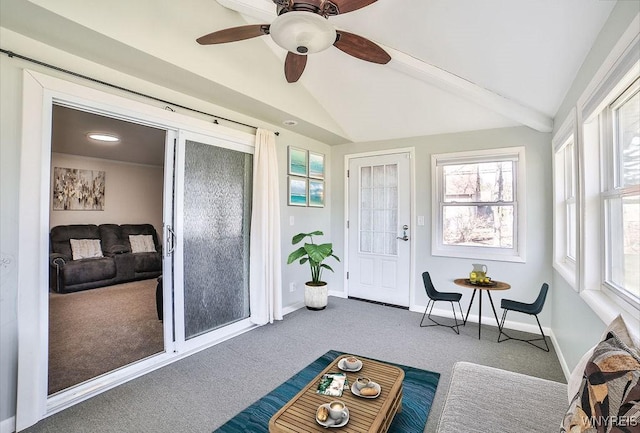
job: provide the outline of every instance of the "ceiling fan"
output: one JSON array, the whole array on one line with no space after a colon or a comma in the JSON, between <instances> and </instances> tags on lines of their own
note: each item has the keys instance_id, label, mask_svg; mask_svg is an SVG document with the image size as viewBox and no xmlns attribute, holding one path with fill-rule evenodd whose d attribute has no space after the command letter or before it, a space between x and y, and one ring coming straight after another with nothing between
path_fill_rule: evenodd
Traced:
<instances>
[{"instance_id":1,"label":"ceiling fan","mask_svg":"<svg viewBox=\"0 0 640 433\"><path fill-rule=\"evenodd\" d=\"M271 24L247 25L220 30L198 38L197 42L202 45L216 44L239 41L269 34L276 44L288 51L284 67L286 80L290 83L297 82L304 70L307 62L307 55L325 50L332 45L344 52L359 59L380 64L387 64L391 59L390 55L378 45L363 37L344 31L335 29L328 21L327 17L346 13L360 9L373 3L378 0L272 0L277 6L277 16Z\"/></svg>"}]
</instances>

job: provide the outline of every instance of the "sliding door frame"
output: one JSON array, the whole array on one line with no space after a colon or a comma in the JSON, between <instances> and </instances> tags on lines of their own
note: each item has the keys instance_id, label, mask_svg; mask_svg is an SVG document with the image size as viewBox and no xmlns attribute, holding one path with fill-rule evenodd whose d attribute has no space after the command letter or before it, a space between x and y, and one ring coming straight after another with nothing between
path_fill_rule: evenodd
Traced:
<instances>
[{"instance_id":1,"label":"sliding door frame","mask_svg":"<svg viewBox=\"0 0 640 433\"><path fill-rule=\"evenodd\" d=\"M207 332L187 340L185 326L185 301L183 285L184 279L184 241L183 231L184 225L184 196L183 192L185 173L185 158L186 142L190 141L232 150L253 155L255 146L242 143L230 142L208 134L204 134L191 131L181 130L178 134L176 150L175 193L175 213L174 217L176 233L176 238L174 264L174 301L176 318L175 325L177 351L182 352L189 352L204 346L209 346L225 340L253 326L249 318L243 319L225 326Z\"/></svg>"},{"instance_id":2,"label":"sliding door frame","mask_svg":"<svg viewBox=\"0 0 640 433\"><path fill-rule=\"evenodd\" d=\"M208 340L189 346L177 344L173 334L174 318L170 311L173 306L171 284L163 284L165 315L164 325L165 352L49 397L47 388L48 368L48 275L51 137L52 107L53 103L166 130L165 171L174 142L180 131L216 137L220 142L232 143L250 148L254 146L255 136L106 92L25 69L23 73L23 98L19 209L20 227L19 232L17 325L18 329L18 377L16 411L16 430L20 431L48 416L107 390L232 336L251 329L248 323L238 324ZM165 252L164 267L172 261ZM163 218L167 216L166 208L169 204L165 200ZM165 173L165 189L169 174Z\"/></svg>"}]
</instances>

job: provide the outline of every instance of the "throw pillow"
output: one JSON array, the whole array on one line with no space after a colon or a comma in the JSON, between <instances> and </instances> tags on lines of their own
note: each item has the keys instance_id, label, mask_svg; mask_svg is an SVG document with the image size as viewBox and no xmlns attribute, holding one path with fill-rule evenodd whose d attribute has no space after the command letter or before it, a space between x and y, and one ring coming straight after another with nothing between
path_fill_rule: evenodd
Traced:
<instances>
[{"instance_id":1,"label":"throw pillow","mask_svg":"<svg viewBox=\"0 0 640 433\"><path fill-rule=\"evenodd\" d=\"M99 239L70 239L71 248L72 252L72 259L75 260L90 258L99 258L103 257L101 246L101 243Z\"/></svg>"},{"instance_id":2,"label":"throw pillow","mask_svg":"<svg viewBox=\"0 0 640 433\"><path fill-rule=\"evenodd\" d=\"M601 433L632 431L640 424L640 358L635 351L624 343L613 333L609 333L606 339L595 347L592 357L588 360L580 389L573 399L563 421L561 432L574 433Z\"/></svg>"},{"instance_id":3,"label":"throw pillow","mask_svg":"<svg viewBox=\"0 0 640 433\"><path fill-rule=\"evenodd\" d=\"M153 235L129 235L129 239L131 246L131 253L152 252L156 252L155 246L153 240Z\"/></svg>"},{"instance_id":4,"label":"throw pillow","mask_svg":"<svg viewBox=\"0 0 640 433\"><path fill-rule=\"evenodd\" d=\"M567 387L568 402L570 403L578 392L581 385L586 365L592 356L595 348L598 345L595 345L585 353L572 371L568 380ZM608 334L612 332L624 343L629 347L635 349L637 354L640 354L637 343L634 341L629 332L625 322L621 314L619 314L608 326L603 333L599 341L605 340Z\"/></svg>"}]
</instances>

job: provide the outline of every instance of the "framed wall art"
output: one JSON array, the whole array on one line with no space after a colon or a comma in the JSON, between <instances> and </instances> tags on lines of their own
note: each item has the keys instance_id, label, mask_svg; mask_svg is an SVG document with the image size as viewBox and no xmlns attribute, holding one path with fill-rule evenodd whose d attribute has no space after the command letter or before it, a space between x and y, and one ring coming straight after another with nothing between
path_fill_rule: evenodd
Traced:
<instances>
[{"instance_id":1,"label":"framed wall art","mask_svg":"<svg viewBox=\"0 0 640 433\"><path fill-rule=\"evenodd\" d=\"M53 192L53 210L84 210L103 211L105 198L105 171L99 171L54 167Z\"/></svg>"},{"instance_id":2,"label":"framed wall art","mask_svg":"<svg viewBox=\"0 0 640 433\"><path fill-rule=\"evenodd\" d=\"M288 148L288 174L291 175L302 176L306 177L308 175L307 166L308 162L307 161L308 155L307 150L297 148L290 146Z\"/></svg>"},{"instance_id":3,"label":"framed wall art","mask_svg":"<svg viewBox=\"0 0 640 433\"><path fill-rule=\"evenodd\" d=\"M320 179L325 179L325 158L324 154L317 153L309 151L309 172L308 176L311 178Z\"/></svg>"},{"instance_id":4,"label":"framed wall art","mask_svg":"<svg viewBox=\"0 0 640 433\"><path fill-rule=\"evenodd\" d=\"M320 180L309 179L309 207L324 207L325 202L324 181Z\"/></svg>"},{"instance_id":5,"label":"framed wall art","mask_svg":"<svg viewBox=\"0 0 640 433\"><path fill-rule=\"evenodd\" d=\"M293 206L307 206L308 188L308 179L303 177L289 176L288 181L288 205Z\"/></svg>"}]
</instances>

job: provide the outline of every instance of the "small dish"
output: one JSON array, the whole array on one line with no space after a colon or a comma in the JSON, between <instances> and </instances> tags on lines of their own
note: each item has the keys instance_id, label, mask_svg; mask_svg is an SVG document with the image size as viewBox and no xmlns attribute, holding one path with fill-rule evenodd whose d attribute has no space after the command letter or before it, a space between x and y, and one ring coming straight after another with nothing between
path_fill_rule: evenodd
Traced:
<instances>
[{"instance_id":1,"label":"small dish","mask_svg":"<svg viewBox=\"0 0 640 433\"><path fill-rule=\"evenodd\" d=\"M371 396L363 395L362 395L360 390L355 386L355 382L354 382L351 387L351 393L355 395L362 398L367 398L371 399L376 398L380 395L381 391L381 386L377 383L373 382L369 382L371 383L373 388L375 388L377 392L376 394Z\"/></svg>"},{"instance_id":2,"label":"small dish","mask_svg":"<svg viewBox=\"0 0 640 433\"><path fill-rule=\"evenodd\" d=\"M332 418L328 418L327 421L320 421L317 416L318 410L316 410L316 422L320 425L326 428L343 427L348 423L349 419L349 410L346 406L344 409L346 413L346 417L345 417L338 423L334 420ZM329 410L329 404L327 403L321 405L318 409L321 407L325 407Z\"/></svg>"},{"instance_id":3,"label":"small dish","mask_svg":"<svg viewBox=\"0 0 640 433\"><path fill-rule=\"evenodd\" d=\"M363 366L363 362L360 360L357 361L357 365L356 368L350 369L346 367L345 362L345 358L342 358L338 363L338 368L341 370L351 372L356 372L361 370Z\"/></svg>"}]
</instances>

